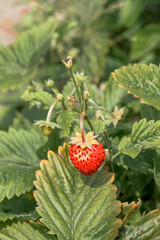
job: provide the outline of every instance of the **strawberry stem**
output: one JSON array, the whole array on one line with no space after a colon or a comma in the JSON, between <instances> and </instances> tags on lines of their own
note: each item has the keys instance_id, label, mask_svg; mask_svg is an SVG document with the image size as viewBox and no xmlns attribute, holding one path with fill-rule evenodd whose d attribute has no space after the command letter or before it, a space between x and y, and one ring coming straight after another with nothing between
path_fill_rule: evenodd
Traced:
<instances>
[{"instance_id":1,"label":"strawberry stem","mask_svg":"<svg viewBox=\"0 0 160 240\"><path fill-rule=\"evenodd\" d=\"M82 113L80 122L80 126L82 139L82 143L85 143L85 140L83 128L83 122L85 114L83 113Z\"/></svg>"},{"instance_id":2,"label":"strawberry stem","mask_svg":"<svg viewBox=\"0 0 160 240\"><path fill-rule=\"evenodd\" d=\"M81 103L81 99L80 95L77 84L75 79L71 68L69 70L73 80L76 90L78 97L78 98Z\"/></svg>"},{"instance_id":3,"label":"strawberry stem","mask_svg":"<svg viewBox=\"0 0 160 240\"><path fill-rule=\"evenodd\" d=\"M113 154L112 160L118 156L121 152L117 152L114 156Z\"/></svg>"},{"instance_id":4,"label":"strawberry stem","mask_svg":"<svg viewBox=\"0 0 160 240\"><path fill-rule=\"evenodd\" d=\"M51 114L53 109L55 105L59 100L60 99L56 99L55 102L54 101L50 108L47 115L46 122L49 122L50 120Z\"/></svg>"},{"instance_id":5,"label":"strawberry stem","mask_svg":"<svg viewBox=\"0 0 160 240\"><path fill-rule=\"evenodd\" d=\"M108 160L112 161L112 151L110 143L107 132L106 131L102 132L104 133L105 138L108 149L110 157L110 159Z\"/></svg>"},{"instance_id":6,"label":"strawberry stem","mask_svg":"<svg viewBox=\"0 0 160 240\"><path fill-rule=\"evenodd\" d=\"M94 133L95 134L94 128L93 127L87 115L85 115L85 118L90 128Z\"/></svg>"}]
</instances>

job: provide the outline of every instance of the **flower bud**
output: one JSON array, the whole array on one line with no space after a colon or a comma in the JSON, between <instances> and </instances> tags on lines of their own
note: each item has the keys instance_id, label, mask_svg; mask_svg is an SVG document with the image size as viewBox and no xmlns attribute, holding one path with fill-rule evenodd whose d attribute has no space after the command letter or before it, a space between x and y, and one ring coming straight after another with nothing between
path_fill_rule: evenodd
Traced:
<instances>
[{"instance_id":1,"label":"flower bud","mask_svg":"<svg viewBox=\"0 0 160 240\"><path fill-rule=\"evenodd\" d=\"M45 83L47 87L52 87L54 84L54 82L52 78L47 79L49 80L45 80Z\"/></svg>"},{"instance_id":2,"label":"flower bud","mask_svg":"<svg viewBox=\"0 0 160 240\"><path fill-rule=\"evenodd\" d=\"M42 125L41 130L44 136L49 136L51 134L52 130L52 128L48 126L43 126Z\"/></svg>"}]
</instances>

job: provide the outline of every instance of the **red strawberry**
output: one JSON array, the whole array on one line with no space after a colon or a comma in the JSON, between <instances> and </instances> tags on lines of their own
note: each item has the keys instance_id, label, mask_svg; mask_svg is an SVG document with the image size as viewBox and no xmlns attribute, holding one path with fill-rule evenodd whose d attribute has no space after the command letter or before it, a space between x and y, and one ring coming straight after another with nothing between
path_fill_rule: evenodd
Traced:
<instances>
[{"instance_id":1,"label":"red strawberry","mask_svg":"<svg viewBox=\"0 0 160 240\"><path fill-rule=\"evenodd\" d=\"M91 175L97 172L98 169L102 164L105 158L105 152L102 144L96 140L95 139L96 136L93 136L93 132L89 132L89 133L84 135L84 139L86 139L82 141L82 137L80 133L76 133L76 137L71 138L72 141L71 142L72 144L69 150L69 152L70 158L73 164L82 174L87 175Z\"/></svg>"}]
</instances>

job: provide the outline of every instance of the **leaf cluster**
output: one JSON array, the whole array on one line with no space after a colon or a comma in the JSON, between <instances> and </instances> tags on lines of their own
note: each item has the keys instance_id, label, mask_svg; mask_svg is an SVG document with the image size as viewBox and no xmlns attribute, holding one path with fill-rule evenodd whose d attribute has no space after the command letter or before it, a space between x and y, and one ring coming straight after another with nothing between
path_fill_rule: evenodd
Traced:
<instances>
[{"instance_id":1,"label":"leaf cluster","mask_svg":"<svg viewBox=\"0 0 160 240\"><path fill-rule=\"evenodd\" d=\"M30 240L35 239L90 239L127 240L160 239L160 215L159 208L160 186L160 153L159 149L160 135L160 69L158 65L160 36L159 6L159 0L135 0L117 1L103 0L75 1L62 0L58 1L49 0L45 1L38 0L31 4L29 0L24 0L30 10L15 27L19 34L13 44L6 46L0 46L0 182L0 239ZM80 116L85 113L84 126L86 131L93 130L106 149L106 162L95 175L88 177L81 175L71 164L68 154L69 145L65 143L80 130L79 124ZM67 56L73 56L73 65L68 72L61 61Z\"/></svg>"}]
</instances>

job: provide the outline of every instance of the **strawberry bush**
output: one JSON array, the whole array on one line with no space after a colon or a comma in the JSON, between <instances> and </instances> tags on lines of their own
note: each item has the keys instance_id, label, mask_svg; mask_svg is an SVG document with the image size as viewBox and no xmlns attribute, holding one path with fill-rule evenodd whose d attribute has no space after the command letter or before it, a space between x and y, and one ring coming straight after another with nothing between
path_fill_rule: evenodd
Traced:
<instances>
[{"instance_id":1,"label":"strawberry bush","mask_svg":"<svg viewBox=\"0 0 160 240\"><path fill-rule=\"evenodd\" d=\"M0 46L0 166L0 239L5 240L43 240L47 239L74 240L82 239L91 240L147 240L160 238L160 212L159 208L160 186L160 89L159 46L160 39L159 32L159 1L153 0L142 1L92 0L88 1L89 7L86 7L86 1L36 1L32 4L26 0L30 9L20 22L13 28L20 32L13 44L6 46Z\"/></svg>"}]
</instances>

